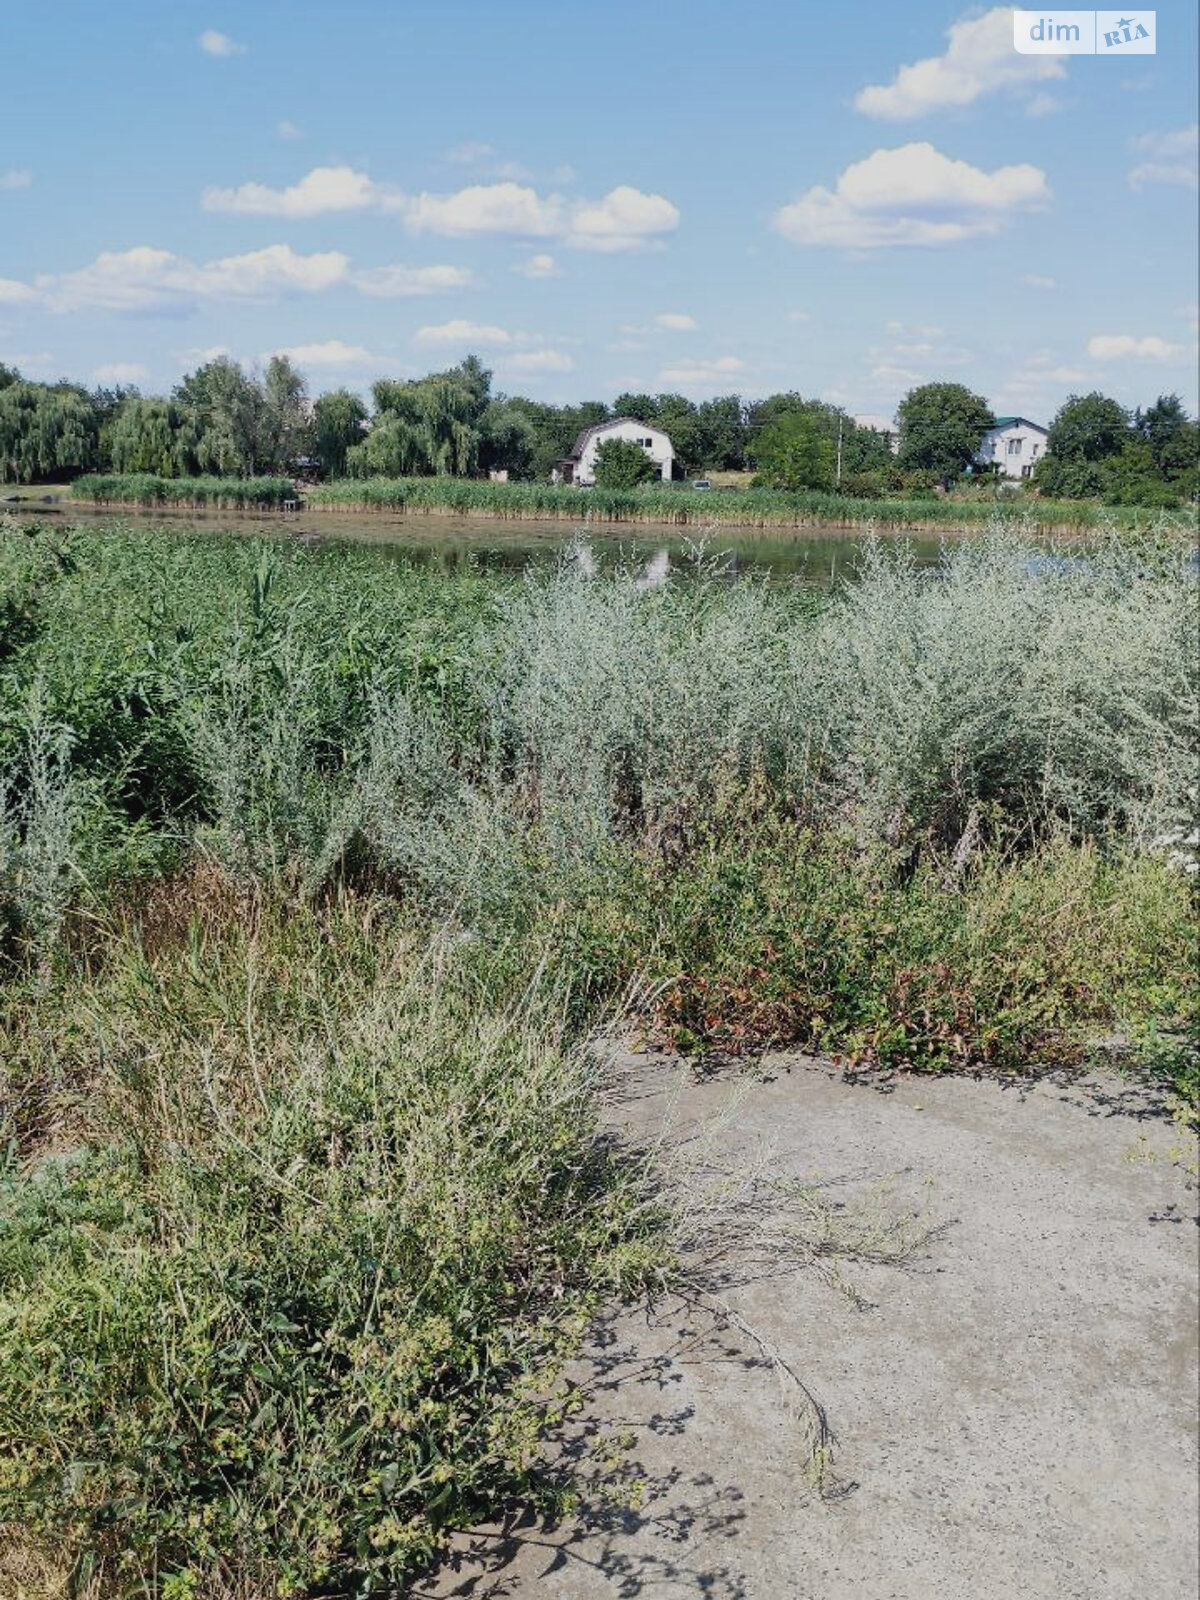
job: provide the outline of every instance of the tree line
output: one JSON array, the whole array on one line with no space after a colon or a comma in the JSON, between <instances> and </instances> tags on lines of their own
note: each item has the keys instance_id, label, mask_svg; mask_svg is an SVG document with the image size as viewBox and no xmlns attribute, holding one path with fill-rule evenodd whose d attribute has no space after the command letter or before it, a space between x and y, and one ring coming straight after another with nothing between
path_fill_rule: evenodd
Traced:
<instances>
[{"instance_id":1,"label":"tree line","mask_svg":"<svg viewBox=\"0 0 1200 1600\"><path fill-rule=\"evenodd\" d=\"M668 432L685 475L752 470L764 486L872 496L950 489L980 475L974 459L994 417L987 400L957 383L930 383L910 390L897 410L897 450L883 433L859 425L839 407L789 391L751 402L733 394L698 402L676 393L623 393L614 400L559 406L493 391L492 375L477 357L412 380L381 379L372 386L372 405L345 388L310 398L306 381L286 356L273 356L262 371L250 371L223 355L187 374L168 396L144 396L134 388L87 388L70 382L38 383L0 364L0 482L66 482L84 472L148 473L163 477L280 475L322 477L484 476L502 472L517 480L545 480L582 430L614 417L628 417ZM1103 498L1127 504L1177 504L1197 494L1198 429L1176 395L1160 396L1148 409L1130 412L1112 398L1096 393L1068 398L1051 423L1047 451L1033 478L1034 487L1057 498ZM604 470L631 482L642 474L629 452L610 451Z\"/></svg>"}]
</instances>

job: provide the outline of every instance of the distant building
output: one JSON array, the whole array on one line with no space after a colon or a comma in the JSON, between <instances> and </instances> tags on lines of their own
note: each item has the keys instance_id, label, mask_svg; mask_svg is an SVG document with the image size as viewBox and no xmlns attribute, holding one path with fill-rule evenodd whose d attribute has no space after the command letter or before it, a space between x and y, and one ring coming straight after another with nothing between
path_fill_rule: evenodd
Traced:
<instances>
[{"instance_id":1,"label":"distant building","mask_svg":"<svg viewBox=\"0 0 1200 1600\"><path fill-rule=\"evenodd\" d=\"M671 438L661 430L629 418L620 418L603 422L583 430L578 436L570 454L556 465L552 474L553 481L584 486L594 486L596 461L600 447L610 440L621 439L640 445L657 469L662 480L667 482L673 477L675 456Z\"/></svg>"},{"instance_id":2,"label":"distant building","mask_svg":"<svg viewBox=\"0 0 1200 1600\"><path fill-rule=\"evenodd\" d=\"M992 468L1001 476L1012 478L1028 478L1045 452L1048 430L1040 425L1020 416L1001 416L996 418L994 426L985 433L975 460L979 465Z\"/></svg>"},{"instance_id":3,"label":"distant building","mask_svg":"<svg viewBox=\"0 0 1200 1600\"><path fill-rule=\"evenodd\" d=\"M883 437L892 453L897 453L899 448L899 436L894 420L875 414L854 415L852 419L856 426L877 432Z\"/></svg>"}]
</instances>

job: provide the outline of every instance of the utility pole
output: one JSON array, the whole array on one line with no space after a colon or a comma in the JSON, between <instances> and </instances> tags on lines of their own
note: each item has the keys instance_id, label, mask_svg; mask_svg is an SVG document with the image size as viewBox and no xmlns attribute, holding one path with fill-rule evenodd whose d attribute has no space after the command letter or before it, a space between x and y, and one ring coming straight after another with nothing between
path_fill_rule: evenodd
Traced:
<instances>
[{"instance_id":1,"label":"utility pole","mask_svg":"<svg viewBox=\"0 0 1200 1600\"><path fill-rule=\"evenodd\" d=\"M839 491L842 472L842 439L844 416L839 410L838 421L836 467L836 486Z\"/></svg>"}]
</instances>

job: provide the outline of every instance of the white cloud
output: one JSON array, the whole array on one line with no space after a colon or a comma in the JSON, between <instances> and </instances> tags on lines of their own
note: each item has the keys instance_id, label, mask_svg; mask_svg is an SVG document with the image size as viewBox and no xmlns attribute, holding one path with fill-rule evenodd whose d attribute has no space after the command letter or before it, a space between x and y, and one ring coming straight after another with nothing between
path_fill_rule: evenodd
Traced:
<instances>
[{"instance_id":1,"label":"white cloud","mask_svg":"<svg viewBox=\"0 0 1200 1600\"><path fill-rule=\"evenodd\" d=\"M165 250L142 245L123 252L104 252L84 268L57 275L40 275L31 283L0 279L0 304L39 304L56 313L92 308L129 312L187 312L203 301L264 300L287 294L313 294L343 287L378 299L438 294L471 286L475 280L466 268L435 265L417 267L398 265L351 271L349 257L336 251L300 255L286 245L277 244L255 251L199 264Z\"/></svg>"},{"instance_id":2,"label":"white cloud","mask_svg":"<svg viewBox=\"0 0 1200 1600\"><path fill-rule=\"evenodd\" d=\"M1043 291L1053 291L1057 289L1057 281L1051 276L1033 273L1023 274L1021 281L1025 286Z\"/></svg>"},{"instance_id":3,"label":"white cloud","mask_svg":"<svg viewBox=\"0 0 1200 1600\"><path fill-rule=\"evenodd\" d=\"M282 139L288 141L295 141L304 138L303 130L290 120L282 119L276 125L277 135Z\"/></svg>"},{"instance_id":4,"label":"white cloud","mask_svg":"<svg viewBox=\"0 0 1200 1600\"><path fill-rule=\"evenodd\" d=\"M804 323L811 320L811 313L807 311L792 310L786 314L786 320L791 323Z\"/></svg>"},{"instance_id":5,"label":"white cloud","mask_svg":"<svg viewBox=\"0 0 1200 1600\"><path fill-rule=\"evenodd\" d=\"M1066 77L1064 62L1055 56L1026 56L1014 51L1011 7L994 8L983 16L956 21L947 31L948 44L944 53L900 68L891 84L865 87L854 99L855 108L868 116L889 120L909 120L934 112L966 107L982 96L1001 91L1026 92L1033 83Z\"/></svg>"},{"instance_id":6,"label":"white cloud","mask_svg":"<svg viewBox=\"0 0 1200 1600\"><path fill-rule=\"evenodd\" d=\"M549 278L562 275L562 270L552 255L543 252L535 254L524 261L513 266L512 271L528 278L536 280Z\"/></svg>"},{"instance_id":7,"label":"white cloud","mask_svg":"<svg viewBox=\"0 0 1200 1600\"><path fill-rule=\"evenodd\" d=\"M260 250L199 264L167 251L142 245L123 252L104 252L86 267L60 275L42 275L34 280L35 295L50 311L67 312L90 307L120 311L186 311L202 300L266 299L279 294L322 292L347 281L348 257L336 251L301 256L285 245L273 245Z\"/></svg>"},{"instance_id":8,"label":"white cloud","mask_svg":"<svg viewBox=\"0 0 1200 1600\"><path fill-rule=\"evenodd\" d=\"M1136 189L1155 183L1197 188L1199 181L1200 125L1193 124L1172 132L1147 134L1133 140L1133 148L1147 158L1131 168L1128 178L1130 186Z\"/></svg>"},{"instance_id":9,"label":"white cloud","mask_svg":"<svg viewBox=\"0 0 1200 1600\"><path fill-rule=\"evenodd\" d=\"M690 314L665 312L656 316L655 321L658 326L669 331L684 332L690 332L698 330L698 323Z\"/></svg>"},{"instance_id":10,"label":"white cloud","mask_svg":"<svg viewBox=\"0 0 1200 1600\"><path fill-rule=\"evenodd\" d=\"M322 367L340 369L380 364L378 360L363 346L348 344L338 338L277 349L267 354L285 357L301 367Z\"/></svg>"},{"instance_id":11,"label":"white cloud","mask_svg":"<svg viewBox=\"0 0 1200 1600\"><path fill-rule=\"evenodd\" d=\"M1182 358L1185 352L1182 346L1173 344L1155 335L1137 336L1122 334L1118 335L1096 335L1089 339L1087 346L1087 354L1095 360L1135 360L1153 362L1164 362Z\"/></svg>"},{"instance_id":12,"label":"white cloud","mask_svg":"<svg viewBox=\"0 0 1200 1600\"><path fill-rule=\"evenodd\" d=\"M1041 351L1028 357L1020 368L1013 373L1005 384L1003 392L1011 401L1017 398L1029 405L1041 404L1047 412L1065 390L1075 389L1087 382L1089 375L1084 369L1064 363L1053 352Z\"/></svg>"},{"instance_id":13,"label":"white cloud","mask_svg":"<svg viewBox=\"0 0 1200 1600\"><path fill-rule=\"evenodd\" d=\"M685 391L715 392L726 388L746 373L746 364L734 356L725 356L713 359L689 359L664 367L658 375L658 382L662 385Z\"/></svg>"},{"instance_id":14,"label":"white cloud","mask_svg":"<svg viewBox=\"0 0 1200 1600\"><path fill-rule=\"evenodd\" d=\"M99 366L92 370L91 377L98 382L124 385L137 383L149 377L149 369L141 363L125 362L117 362Z\"/></svg>"},{"instance_id":15,"label":"white cloud","mask_svg":"<svg viewBox=\"0 0 1200 1600\"><path fill-rule=\"evenodd\" d=\"M236 41L225 33L212 29L207 29L199 35L197 42L201 51L214 58L227 58L246 53L246 46Z\"/></svg>"},{"instance_id":16,"label":"white cloud","mask_svg":"<svg viewBox=\"0 0 1200 1600\"><path fill-rule=\"evenodd\" d=\"M507 346L517 342L517 336L500 326L472 322L464 319L454 319L442 324L425 326L418 329L414 336L414 342L423 345L473 345L481 347Z\"/></svg>"},{"instance_id":17,"label":"white cloud","mask_svg":"<svg viewBox=\"0 0 1200 1600\"><path fill-rule=\"evenodd\" d=\"M543 195L530 185L511 180L470 185L451 193L406 195L393 185L376 182L366 173L347 166L314 168L294 184L278 190L254 181L233 188L209 187L201 196L206 211L294 218L360 211L400 214L410 230L452 237L504 236L557 239L568 247L610 253L651 246L678 226L681 214L665 197L618 185L600 200L570 199L556 193Z\"/></svg>"},{"instance_id":18,"label":"white cloud","mask_svg":"<svg viewBox=\"0 0 1200 1600\"><path fill-rule=\"evenodd\" d=\"M36 301L38 297L37 292L28 284L15 280L0 278L0 305L9 305L26 304Z\"/></svg>"},{"instance_id":19,"label":"white cloud","mask_svg":"<svg viewBox=\"0 0 1200 1600\"><path fill-rule=\"evenodd\" d=\"M1025 113L1028 117L1037 119L1054 114L1063 109L1063 102L1054 96L1046 93L1039 93L1027 101L1025 105Z\"/></svg>"},{"instance_id":20,"label":"white cloud","mask_svg":"<svg viewBox=\"0 0 1200 1600\"><path fill-rule=\"evenodd\" d=\"M11 168L0 172L0 191L9 191L29 188L33 182L33 176L31 170Z\"/></svg>"},{"instance_id":21,"label":"white cloud","mask_svg":"<svg viewBox=\"0 0 1200 1600\"><path fill-rule=\"evenodd\" d=\"M573 371L575 364L571 357L561 351L548 349L525 352L501 359L504 371L519 374L566 373Z\"/></svg>"},{"instance_id":22,"label":"white cloud","mask_svg":"<svg viewBox=\"0 0 1200 1600\"><path fill-rule=\"evenodd\" d=\"M406 220L413 231L426 231L449 236L471 236L491 234L510 234L526 236L552 236L561 230L561 202L555 197L541 198L533 188L510 182L472 185L449 195L420 194L409 201L405 210Z\"/></svg>"},{"instance_id":23,"label":"white cloud","mask_svg":"<svg viewBox=\"0 0 1200 1600\"><path fill-rule=\"evenodd\" d=\"M295 184L279 191L253 181L234 188L211 187L205 190L202 199L204 209L212 212L297 218L309 218L321 215L369 209L395 209L403 205L403 198L387 187L374 183L367 174L346 166L314 168Z\"/></svg>"},{"instance_id":24,"label":"white cloud","mask_svg":"<svg viewBox=\"0 0 1200 1600\"><path fill-rule=\"evenodd\" d=\"M817 185L777 212L772 222L781 235L800 245L869 249L897 246L937 247L998 233L1014 213L1044 208L1051 195L1043 171L1029 164L1005 166L990 173L944 155L925 141L891 149L880 149L843 170L834 191Z\"/></svg>"},{"instance_id":25,"label":"white cloud","mask_svg":"<svg viewBox=\"0 0 1200 1600\"><path fill-rule=\"evenodd\" d=\"M446 265L408 266L403 264L352 272L350 280L354 287L364 294L379 298L403 298L431 295L474 287L477 281L469 269Z\"/></svg>"},{"instance_id":26,"label":"white cloud","mask_svg":"<svg viewBox=\"0 0 1200 1600\"><path fill-rule=\"evenodd\" d=\"M663 196L645 193L628 186L617 186L601 202L581 202L572 208L569 226L563 242L572 247L610 253L632 249L658 242L659 235L673 231L679 224L680 214L677 208Z\"/></svg>"}]
</instances>

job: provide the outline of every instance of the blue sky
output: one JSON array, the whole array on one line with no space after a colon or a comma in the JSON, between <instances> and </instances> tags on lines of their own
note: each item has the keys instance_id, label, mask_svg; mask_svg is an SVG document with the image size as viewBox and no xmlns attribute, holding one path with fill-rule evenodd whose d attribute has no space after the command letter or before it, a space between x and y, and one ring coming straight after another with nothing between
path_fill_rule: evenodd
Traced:
<instances>
[{"instance_id":1,"label":"blue sky","mask_svg":"<svg viewBox=\"0 0 1200 1600\"><path fill-rule=\"evenodd\" d=\"M33 376L131 382L159 392L215 349L251 362L288 349L317 390L445 366L473 348L494 368L498 387L547 399L610 398L624 388L755 395L791 388L885 416L913 383L947 377L978 387L998 409L1046 419L1069 392L1101 387L1130 405L1173 389L1197 408L1196 5L1185 0L1157 9L1157 54L1126 58L1017 56L1008 11L919 1L832 6L767 0L609 0L604 6L545 0L317 3L44 2L6 11L0 108L0 357Z\"/></svg>"}]
</instances>

